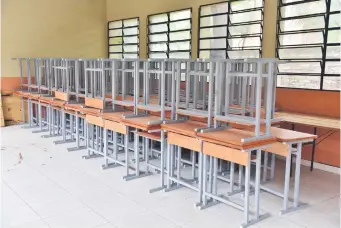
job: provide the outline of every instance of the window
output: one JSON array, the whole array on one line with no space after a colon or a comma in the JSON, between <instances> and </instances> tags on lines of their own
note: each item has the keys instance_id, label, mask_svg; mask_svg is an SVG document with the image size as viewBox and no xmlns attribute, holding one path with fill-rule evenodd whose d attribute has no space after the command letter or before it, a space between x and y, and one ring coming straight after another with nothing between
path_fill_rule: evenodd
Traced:
<instances>
[{"instance_id":1,"label":"window","mask_svg":"<svg viewBox=\"0 0 341 228\"><path fill-rule=\"evenodd\" d=\"M279 59L291 61L278 66L279 73L277 77L277 86L280 87L309 89L324 90L340 90L340 28L340 16L341 0L312 0L308 1L298 0L280 0L278 8L277 33L277 43L276 54Z\"/></svg>"},{"instance_id":2,"label":"window","mask_svg":"<svg viewBox=\"0 0 341 228\"><path fill-rule=\"evenodd\" d=\"M128 19L112 21L108 22L108 45L109 43L108 50L109 58L139 58L139 18L133 18L132 19Z\"/></svg>"},{"instance_id":3,"label":"window","mask_svg":"<svg viewBox=\"0 0 341 228\"><path fill-rule=\"evenodd\" d=\"M262 33L263 23L263 0L238 0L200 6L199 11L199 30L198 53L199 58L209 58L213 59L218 58L229 58L233 59L244 58L259 58L261 55Z\"/></svg>"},{"instance_id":4,"label":"window","mask_svg":"<svg viewBox=\"0 0 341 228\"><path fill-rule=\"evenodd\" d=\"M148 58L178 58L187 59L191 57L191 9L182 10L158 14L148 16Z\"/></svg>"}]
</instances>

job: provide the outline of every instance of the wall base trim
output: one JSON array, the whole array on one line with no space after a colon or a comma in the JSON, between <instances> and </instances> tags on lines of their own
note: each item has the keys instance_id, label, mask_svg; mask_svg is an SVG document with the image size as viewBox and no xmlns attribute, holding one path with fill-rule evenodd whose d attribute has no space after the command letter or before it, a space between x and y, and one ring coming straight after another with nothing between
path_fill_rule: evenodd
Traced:
<instances>
[{"instance_id":1,"label":"wall base trim","mask_svg":"<svg viewBox=\"0 0 341 228\"><path fill-rule=\"evenodd\" d=\"M340 176L341 171L340 173L341 169L338 167L330 166L325 164L314 162L314 169L317 169L329 172L336 174L339 174ZM309 166L310 167L311 165L311 161L307 160L303 160L302 158L301 163L301 164L305 166Z\"/></svg>"}]
</instances>

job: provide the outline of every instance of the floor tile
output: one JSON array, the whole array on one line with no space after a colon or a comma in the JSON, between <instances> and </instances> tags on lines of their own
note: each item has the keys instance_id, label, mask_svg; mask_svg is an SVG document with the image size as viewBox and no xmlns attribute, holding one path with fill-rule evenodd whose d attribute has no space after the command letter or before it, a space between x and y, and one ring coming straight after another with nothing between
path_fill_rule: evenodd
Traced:
<instances>
[{"instance_id":1,"label":"floor tile","mask_svg":"<svg viewBox=\"0 0 341 228\"><path fill-rule=\"evenodd\" d=\"M42 220L38 220L38 221L26 223L16 226L11 226L11 228L49 228L48 224Z\"/></svg>"},{"instance_id":2,"label":"floor tile","mask_svg":"<svg viewBox=\"0 0 341 228\"><path fill-rule=\"evenodd\" d=\"M84 208L71 211L61 214L45 219L43 220L52 228L93 228L93 227L106 224L108 221L90 209L86 207L84 207Z\"/></svg>"},{"instance_id":3,"label":"floor tile","mask_svg":"<svg viewBox=\"0 0 341 228\"><path fill-rule=\"evenodd\" d=\"M2 214L1 218L3 223L4 223L4 226L16 226L21 225L27 223L34 222L41 219L29 206L25 204L26 205L22 205L4 208L2 210Z\"/></svg>"}]
</instances>

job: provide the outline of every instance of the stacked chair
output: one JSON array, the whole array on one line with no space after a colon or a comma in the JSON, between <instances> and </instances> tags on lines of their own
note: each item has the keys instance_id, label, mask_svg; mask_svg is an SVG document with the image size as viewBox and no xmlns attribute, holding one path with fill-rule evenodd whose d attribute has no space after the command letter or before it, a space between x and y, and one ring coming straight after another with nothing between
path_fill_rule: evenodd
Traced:
<instances>
[{"instance_id":1,"label":"stacked chair","mask_svg":"<svg viewBox=\"0 0 341 228\"><path fill-rule=\"evenodd\" d=\"M244 217L241 226L246 227L270 216L261 207L261 192L266 192L283 198L282 214L298 209L305 205L299 201L300 169L302 143L311 141L317 136L273 127L279 120L274 119L274 114L277 67L281 62L276 59L254 59L222 60L199 59L195 60L183 59L61 59L17 58L20 66L21 88L14 93L22 98L23 111L25 100L28 105L28 128L39 127L35 132L50 132L43 137L61 136L63 139L54 143L77 143L67 151L84 149L88 151L84 159L99 157L103 158L102 170L121 166L125 168L124 180L128 181L151 175L160 175L160 186L152 186L150 192L161 191L170 192L179 188L185 187L197 192L197 201L192 203L201 210L221 202L244 212ZM285 176L283 193L270 188L268 183L274 181L275 173L276 156L285 157ZM289 198L291 161L292 156L296 157L293 200ZM254 195L254 202L250 202L250 195Z\"/></svg>"}]
</instances>

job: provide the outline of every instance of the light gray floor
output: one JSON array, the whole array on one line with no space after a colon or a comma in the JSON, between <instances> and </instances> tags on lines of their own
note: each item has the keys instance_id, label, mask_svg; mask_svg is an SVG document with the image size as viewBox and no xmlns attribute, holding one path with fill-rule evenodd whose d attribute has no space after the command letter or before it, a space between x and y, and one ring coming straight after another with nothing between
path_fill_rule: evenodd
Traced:
<instances>
[{"instance_id":1,"label":"light gray floor","mask_svg":"<svg viewBox=\"0 0 341 228\"><path fill-rule=\"evenodd\" d=\"M148 190L159 185L159 176L151 176L128 182L123 181L124 168L116 168L103 171L99 168L104 159L81 160L81 157L86 151L67 152L65 148L72 147L71 143L57 146L52 143L56 138L42 139L40 134L34 134L28 129L22 129L18 126L1 128L2 181L1 222L1 228L45 228L49 227L86 228L172 228L176 227L189 228L207 228L238 227L242 220L242 212L221 204L202 211L194 208L196 193L184 188L169 193L159 192L149 195ZM252 227L297 228L301 227L318 228L332 228L340 227L340 176L317 170L311 173L307 167L302 167L301 190L301 201L311 204L306 209L280 217L277 212L281 209L281 199L266 193L261 193L261 208L271 213L272 217ZM283 172L283 165L279 161L276 173L276 182L271 185L277 188L282 188ZM19 164L19 153L22 153L22 160Z\"/></svg>"}]
</instances>

